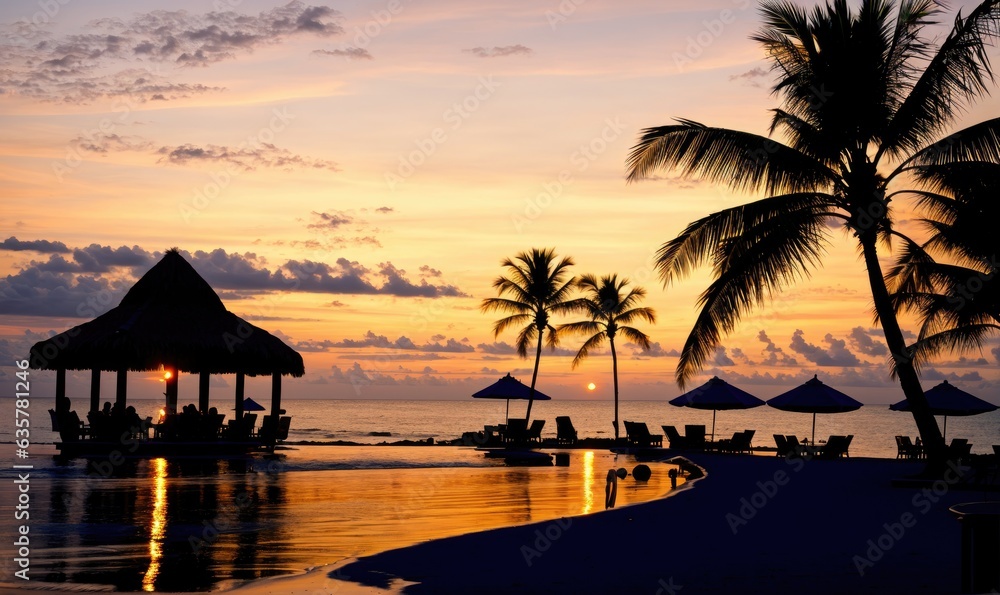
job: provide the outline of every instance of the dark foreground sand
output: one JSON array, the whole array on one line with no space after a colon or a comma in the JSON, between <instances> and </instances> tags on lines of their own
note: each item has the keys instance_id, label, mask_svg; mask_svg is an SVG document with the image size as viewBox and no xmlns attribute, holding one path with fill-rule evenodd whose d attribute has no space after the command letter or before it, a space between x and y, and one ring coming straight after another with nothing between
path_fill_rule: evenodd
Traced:
<instances>
[{"instance_id":1,"label":"dark foreground sand","mask_svg":"<svg viewBox=\"0 0 1000 595\"><path fill-rule=\"evenodd\" d=\"M690 456L708 475L666 499L588 516L491 531L435 541L374 555L334 568L327 567L303 577L268 581L249 586L253 593L376 592L386 589L408 593L668 593L935 594L958 593L960 585L960 524L947 508L956 503L997 499L997 493L953 490L945 480L926 488L892 488L888 479L917 472L922 465L889 460L787 461L774 457Z\"/></svg>"}]
</instances>

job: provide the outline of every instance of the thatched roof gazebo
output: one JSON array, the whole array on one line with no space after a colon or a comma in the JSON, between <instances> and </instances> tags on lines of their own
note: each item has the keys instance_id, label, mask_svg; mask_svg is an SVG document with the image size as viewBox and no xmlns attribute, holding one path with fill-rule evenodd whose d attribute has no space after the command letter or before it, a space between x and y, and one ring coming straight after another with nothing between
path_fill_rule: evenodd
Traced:
<instances>
[{"instance_id":1,"label":"thatched roof gazebo","mask_svg":"<svg viewBox=\"0 0 1000 595\"><path fill-rule=\"evenodd\" d=\"M118 306L90 321L35 344L30 350L29 363L33 369L57 370L56 396L57 410L65 399L65 370L92 370L90 411L100 410L100 371L117 371L116 402L125 407L128 371L168 371L166 411L175 414L177 405L177 380L180 371L199 375L199 410L207 412L210 374L236 374L236 418L242 417L244 376L272 375L272 415L280 414L281 375L301 376L305 373L302 357L280 339L229 312L213 289L175 249L170 249L128 292Z\"/></svg>"}]
</instances>

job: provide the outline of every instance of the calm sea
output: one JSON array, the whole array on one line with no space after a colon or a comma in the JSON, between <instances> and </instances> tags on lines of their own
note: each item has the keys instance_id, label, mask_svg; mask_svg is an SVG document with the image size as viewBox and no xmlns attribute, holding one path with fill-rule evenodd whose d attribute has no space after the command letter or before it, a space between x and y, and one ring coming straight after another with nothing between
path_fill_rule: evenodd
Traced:
<instances>
[{"instance_id":1,"label":"calm sea","mask_svg":"<svg viewBox=\"0 0 1000 595\"><path fill-rule=\"evenodd\" d=\"M484 424L504 423L506 401L495 400L439 401L375 400L304 400L286 399L284 405L292 420L289 441L349 441L368 444L433 438L436 442L461 437L463 432L481 430ZM821 441L834 434L854 434L850 452L852 456L892 458L896 456L895 435L918 435L912 417L907 413L889 411L887 405L869 405L855 412L816 416L816 438ZM801 438L811 436L812 415L783 412L764 406L750 410L717 412L715 432L717 436L730 437L736 431L755 428L754 446L773 446L772 433L795 434ZM569 415L581 437L613 437L613 404L608 402L558 400L535 402L531 418L547 420L542 437L556 437L555 416ZM620 419L645 422L653 433L662 433L661 425L675 425L682 433L684 424L704 424L711 433L712 412L674 407L662 401L621 401ZM947 438L959 437L969 439L974 453L990 453L992 444L1000 444L1000 415L999 411L976 416L947 418ZM31 409L31 440L37 444L57 441L45 409L52 406L51 400L36 400ZM3 398L0 402L0 442L12 442L14 429L14 401ZM157 415L161 401L132 401L141 417ZM510 417L524 417L525 401L511 401ZM220 411L232 415L232 402L219 399L212 402Z\"/></svg>"}]
</instances>

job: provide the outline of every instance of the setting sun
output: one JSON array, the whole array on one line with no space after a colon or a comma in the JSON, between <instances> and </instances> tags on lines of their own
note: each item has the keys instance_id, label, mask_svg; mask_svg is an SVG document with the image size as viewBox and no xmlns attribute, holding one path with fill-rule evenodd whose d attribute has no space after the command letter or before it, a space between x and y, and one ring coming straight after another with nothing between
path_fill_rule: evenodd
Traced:
<instances>
[{"instance_id":1,"label":"setting sun","mask_svg":"<svg viewBox=\"0 0 1000 595\"><path fill-rule=\"evenodd\" d=\"M596 384L592 382L587 385L587 389L591 391L595 390L596 388Z\"/></svg>"}]
</instances>

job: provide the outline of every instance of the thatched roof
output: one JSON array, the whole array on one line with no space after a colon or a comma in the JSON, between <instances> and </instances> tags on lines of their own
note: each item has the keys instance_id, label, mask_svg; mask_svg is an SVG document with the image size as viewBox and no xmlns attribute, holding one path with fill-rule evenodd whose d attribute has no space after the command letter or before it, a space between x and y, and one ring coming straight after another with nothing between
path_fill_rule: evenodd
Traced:
<instances>
[{"instance_id":1,"label":"thatched roof","mask_svg":"<svg viewBox=\"0 0 1000 595\"><path fill-rule=\"evenodd\" d=\"M276 337L229 312L213 289L176 250L169 250L129 291L118 306L91 321L72 328L32 347L29 360L32 368L81 370L86 369L145 371L157 370L165 364L190 373L244 373L251 376L278 373L299 376L304 374L303 360L297 352Z\"/></svg>"}]
</instances>

